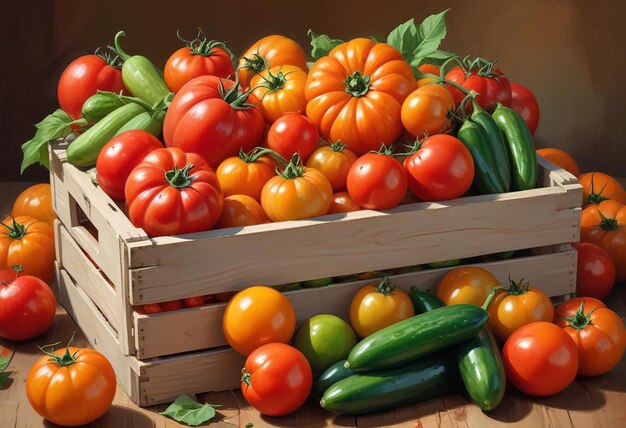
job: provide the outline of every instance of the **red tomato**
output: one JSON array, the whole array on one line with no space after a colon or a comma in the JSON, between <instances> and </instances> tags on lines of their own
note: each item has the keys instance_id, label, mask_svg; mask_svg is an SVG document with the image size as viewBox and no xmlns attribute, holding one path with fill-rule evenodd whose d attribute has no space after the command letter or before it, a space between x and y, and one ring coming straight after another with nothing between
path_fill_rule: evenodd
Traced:
<instances>
[{"instance_id":1,"label":"red tomato","mask_svg":"<svg viewBox=\"0 0 626 428\"><path fill-rule=\"evenodd\" d=\"M152 304L149 304L143 305L143 311L147 314L158 313L163 312L163 309L160 304L156 303Z\"/></svg>"},{"instance_id":2,"label":"red tomato","mask_svg":"<svg viewBox=\"0 0 626 428\"><path fill-rule=\"evenodd\" d=\"M576 377L579 361L578 353L575 343L565 331L556 325L545 321L540 321L528 324L515 331L506 342L503 348L502 355L507 377L515 387L525 393L535 396L548 396L559 393L569 386Z\"/></svg>"},{"instance_id":3,"label":"red tomato","mask_svg":"<svg viewBox=\"0 0 626 428\"><path fill-rule=\"evenodd\" d=\"M584 242L572 244L578 253L576 290L576 294L580 297L593 297L599 299L606 297L613 287L615 282L616 274L615 265L609 253L604 249L592 243Z\"/></svg>"},{"instance_id":4,"label":"red tomato","mask_svg":"<svg viewBox=\"0 0 626 428\"><path fill-rule=\"evenodd\" d=\"M455 137L444 134L429 136L417 147L417 151L403 161L408 174L408 187L414 195L425 201L437 201L457 198L463 195L471 186L474 176L474 163L471 154L464 144Z\"/></svg>"},{"instance_id":5,"label":"red tomato","mask_svg":"<svg viewBox=\"0 0 626 428\"><path fill-rule=\"evenodd\" d=\"M259 101L252 95L242 93L239 86L231 80L219 78L215 76L200 76L189 82L176 94L169 107L164 121L163 134L166 146L177 147L186 152L195 153L203 157L212 168L217 168L220 162L229 157L237 155L242 148L246 153L260 144L265 128L265 123L262 115L256 106Z\"/></svg>"},{"instance_id":6,"label":"red tomato","mask_svg":"<svg viewBox=\"0 0 626 428\"><path fill-rule=\"evenodd\" d=\"M509 106L511 108L522 116L532 134L534 135L538 126L540 117L540 111L538 103L534 95L528 88L516 83L510 83L511 91L511 102Z\"/></svg>"},{"instance_id":7,"label":"red tomato","mask_svg":"<svg viewBox=\"0 0 626 428\"><path fill-rule=\"evenodd\" d=\"M566 326L568 322L566 318L573 318L579 310L582 303L584 302L585 313L600 308L606 308L606 305L600 300L590 297L576 297L565 302L556 307L555 314L554 323L562 327Z\"/></svg>"},{"instance_id":8,"label":"red tomato","mask_svg":"<svg viewBox=\"0 0 626 428\"><path fill-rule=\"evenodd\" d=\"M363 209L359 205L354 202L347 191L336 192L333 196L333 201L330 209L328 213L330 214L357 211Z\"/></svg>"},{"instance_id":9,"label":"red tomato","mask_svg":"<svg viewBox=\"0 0 626 428\"><path fill-rule=\"evenodd\" d=\"M175 300L171 301L168 301L160 303L160 305L163 311L169 311L178 310L183 308L183 303L179 300Z\"/></svg>"},{"instance_id":10,"label":"red tomato","mask_svg":"<svg viewBox=\"0 0 626 428\"><path fill-rule=\"evenodd\" d=\"M511 86L508 80L502 72L498 69L493 70L493 64L481 58L476 58L477 64L471 63L467 63L465 68L458 66L449 71L446 75L446 79L464 87L468 90L476 91L479 95L476 98L478 104L486 110L491 110L497 106L495 105L499 102L507 106L511 103ZM461 91L450 85L448 87L453 96L456 105L458 106L465 96ZM471 105L467 104L469 110Z\"/></svg>"},{"instance_id":11,"label":"red tomato","mask_svg":"<svg viewBox=\"0 0 626 428\"><path fill-rule=\"evenodd\" d=\"M305 116L297 112L291 112L285 114L276 120L270 128L267 137L268 147L278 153L286 159L290 159L295 153L299 153L302 160L305 161L317 147L319 142L319 134L315 125Z\"/></svg>"},{"instance_id":12,"label":"red tomato","mask_svg":"<svg viewBox=\"0 0 626 428\"><path fill-rule=\"evenodd\" d=\"M242 370L241 390L248 403L261 413L268 416L283 416L293 412L303 404L311 391L312 383L312 370L304 355L296 349L283 343L271 343L259 347L249 355Z\"/></svg>"},{"instance_id":13,"label":"red tomato","mask_svg":"<svg viewBox=\"0 0 626 428\"><path fill-rule=\"evenodd\" d=\"M143 228L149 236L156 236L191 233L212 229L220 216L223 205L223 196L216 175L200 156L192 153L186 153L176 148L161 148L153 151L132 171L126 182L125 195L130 220L135 226Z\"/></svg>"},{"instance_id":14,"label":"red tomato","mask_svg":"<svg viewBox=\"0 0 626 428\"><path fill-rule=\"evenodd\" d=\"M0 271L0 337L11 340L29 340L39 335L49 328L53 321L56 309L56 299L48 285L40 279L33 276L17 276L16 270L6 270Z\"/></svg>"},{"instance_id":15,"label":"red tomato","mask_svg":"<svg viewBox=\"0 0 626 428\"><path fill-rule=\"evenodd\" d=\"M161 142L152 134L143 130L129 130L115 136L103 147L98 156L96 164L96 173L98 184L106 194L115 200L123 200L125 183L132 170L142 161L144 157L154 150L163 147Z\"/></svg>"},{"instance_id":16,"label":"red tomato","mask_svg":"<svg viewBox=\"0 0 626 428\"><path fill-rule=\"evenodd\" d=\"M350 196L355 203L367 209L387 209L397 206L404 197L407 190L407 172L399 161L386 153L367 153L356 160L348 172L347 181L347 189Z\"/></svg>"},{"instance_id":17,"label":"red tomato","mask_svg":"<svg viewBox=\"0 0 626 428\"><path fill-rule=\"evenodd\" d=\"M68 65L63 72L59 80L57 94L60 107L65 112L74 120L82 117L81 113L82 107L85 101L99 90L118 93L125 89L122 81L121 70L112 64L110 57L103 55L86 55L78 58Z\"/></svg>"},{"instance_id":18,"label":"red tomato","mask_svg":"<svg viewBox=\"0 0 626 428\"><path fill-rule=\"evenodd\" d=\"M183 299L184 306L187 307L197 307L202 306L205 304L205 300L206 300L205 296L195 296L197 297L192 297Z\"/></svg>"},{"instance_id":19,"label":"red tomato","mask_svg":"<svg viewBox=\"0 0 626 428\"><path fill-rule=\"evenodd\" d=\"M191 41L182 40L188 45L179 49L172 54L167 61L164 67L164 79L171 91L177 92L189 81L199 76L210 75L222 78L229 78L233 77L235 70L230 55L230 51L223 42L213 41L208 41L200 31L195 39Z\"/></svg>"}]
</instances>

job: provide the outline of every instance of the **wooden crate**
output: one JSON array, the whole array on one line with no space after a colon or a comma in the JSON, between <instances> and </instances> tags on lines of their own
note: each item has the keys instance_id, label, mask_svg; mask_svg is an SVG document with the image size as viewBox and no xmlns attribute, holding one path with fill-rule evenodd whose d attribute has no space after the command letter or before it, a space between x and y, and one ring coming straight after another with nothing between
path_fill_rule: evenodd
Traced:
<instances>
[{"instance_id":1,"label":"wooden crate","mask_svg":"<svg viewBox=\"0 0 626 428\"><path fill-rule=\"evenodd\" d=\"M527 248L535 249L532 256L483 264L503 282L509 276L528 279L552 296L567 296L574 292L576 256L568 243L578 241L582 190L573 176L540 159L540 188L521 192L469 197L441 203L417 203L382 212L368 210L313 219L220 230L170 237L148 238L143 230L134 227L119 207L95 185L87 174L66 162L63 143L56 143L51 151L51 178L54 206L60 221L56 226L56 234L60 299L96 347L115 360L120 383L133 399L143 406L173 400L179 393L226 389L237 386L242 359L226 346L220 325L225 304L214 304L154 315L143 315L132 309L136 305L237 290L256 284L269 285L399 267ZM299 323L317 313L333 313L345 317L351 297L364 280L316 289L298 290L287 294L294 305ZM439 269L409 273L392 277L399 287L407 289L412 284L424 289L433 288L448 269Z\"/></svg>"}]
</instances>

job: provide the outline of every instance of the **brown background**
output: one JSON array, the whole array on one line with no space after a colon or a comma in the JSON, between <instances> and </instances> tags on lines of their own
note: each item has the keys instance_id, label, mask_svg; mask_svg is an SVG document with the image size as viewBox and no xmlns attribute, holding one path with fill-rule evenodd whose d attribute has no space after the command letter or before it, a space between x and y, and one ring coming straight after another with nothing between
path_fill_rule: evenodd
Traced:
<instances>
[{"instance_id":1,"label":"brown background","mask_svg":"<svg viewBox=\"0 0 626 428\"><path fill-rule=\"evenodd\" d=\"M463 56L469 54L498 59L499 67L506 71L510 79L528 86L535 92L541 107L541 119L537 137L537 147L564 147L577 159L583 170L599 170L626 177L626 125L624 103L626 99L626 33L624 29L625 1L527 0L514 2L489 0L409 1L333 0L295 1L248 1L82 0L16 1L0 0L0 11L3 21L0 27L0 83L2 106L0 117L0 180L44 179L47 171L33 166L20 178L21 144L34 134L34 124L57 107L56 85L63 68L76 57L108 44L117 30L126 30L125 50L131 54L142 53L162 67L170 53L181 46L175 35L178 28L189 37L201 26L211 38L225 41L239 54L260 36L277 33L292 37L308 47L306 32L309 28L338 38L371 35L383 38L396 25L412 17L419 21L429 14L451 7L447 19L448 35L442 47Z\"/></svg>"}]
</instances>

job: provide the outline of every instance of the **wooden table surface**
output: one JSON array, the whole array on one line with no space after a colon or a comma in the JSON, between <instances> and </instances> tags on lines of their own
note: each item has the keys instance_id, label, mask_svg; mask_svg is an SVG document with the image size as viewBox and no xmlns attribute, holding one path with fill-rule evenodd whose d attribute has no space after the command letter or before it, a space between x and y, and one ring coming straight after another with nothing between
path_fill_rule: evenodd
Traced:
<instances>
[{"instance_id":1,"label":"wooden table surface","mask_svg":"<svg viewBox=\"0 0 626 428\"><path fill-rule=\"evenodd\" d=\"M579 378L563 392L553 397L538 399L521 394L509 385L504 401L494 412L486 413L468 401L460 390L435 399L391 411L359 417L336 417L324 411L315 403L309 403L288 417L268 418L262 416L248 405L239 391L203 394L196 397L199 401L221 405L216 418L209 425L213 427L244 426L250 422L255 427L356 427L481 427L518 426L531 428L546 427L626 427L626 358L608 374L593 378ZM76 331L76 346L90 346L78 327L60 306L52 327L42 335L34 340L20 343L0 342L15 349L15 354L7 370L11 372L10 379L0 391L0 428L57 427L43 419L32 410L25 393L25 381L31 366L40 355L36 346L60 341L65 342ZM158 414L168 406L164 405L141 409L133 404L119 387L112 407L102 418L86 426L120 428L179 427L183 425ZM30 183L0 183L0 212L9 213L13 199ZM617 284L612 292L604 302L622 317L626 317L626 284Z\"/></svg>"}]
</instances>

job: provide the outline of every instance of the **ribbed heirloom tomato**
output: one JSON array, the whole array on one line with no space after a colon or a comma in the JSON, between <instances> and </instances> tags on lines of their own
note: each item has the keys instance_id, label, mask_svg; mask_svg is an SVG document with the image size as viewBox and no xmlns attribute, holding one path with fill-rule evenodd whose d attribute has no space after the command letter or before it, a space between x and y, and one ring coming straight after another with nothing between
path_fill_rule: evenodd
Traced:
<instances>
[{"instance_id":1,"label":"ribbed heirloom tomato","mask_svg":"<svg viewBox=\"0 0 626 428\"><path fill-rule=\"evenodd\" d=\"M270 125L285 113L292 112L304 113L306 108L306 101L304 93L307 75L305 71L293 65L283 65L264 70L253 77L249 85L253 89L252 93L261 101L260 108L264 116L266 123Z\"/></svg>"},{"instance_id":2,"label":"ribbed heirloom tomato","mask_svg":"<svg viewBox=\"0 0 626 428\"><path fill-rule=\"evenodd\" d=\"M32 275L46 282L50 280L54 272L55 248L53 230L49 224L28 216L22 216L14 218L6 217L0 225L0 270L12 268L15 264L23 267L22 275Z\"/></svg>"},{"instance_id":3,"label":"ribbed heirloom tomato","mask_svg":"<svg viewBox=\"0 0 626 428\"><path fill-rule=\"evenodd\" d=\"M237 67L238 71L239 81L244 88L248 87L252 78L257 74L269 68L284 65L289 65L297 67L303 71L307 70L306 56L304 51L298 43L287 37L279 35L269 35L259 40L249 47L240 58Z\"/></svg>"},{"instance_id":4,"label":"ribbed heirloom tomato","mask_svg":"<svg viewBox=\"0 0 626 428\"><path fill-rule=\"evenodd\" d=\"M182 234L210 230L220 217L223 205L223 195L216 176L213 171L200 156L192 153L186 153L176 148L163 148L152 151L131 173L126 181L125 196L129 218L135 226L143 228L149 236L156 236Z\"/></svg>"},{"instance_id":5,"label":"ribbed heirloom tomato","mask_svg":"<svg viewBox=\"0 0 626 428\"><path fill-rule=\"evenodd\" d=\"M223 332L228 343L234 350L243 355L248 355L261 346L272 342L289 343L295 330L295 313L291 302L280 292L270 287L262 286L254 286L243 290L236 294L229 302L224 311L223 322Z\"/></svg>"},{"instance_id":6,"label":"ribbed heirloom tomato","mask_svg":"<svg viewBox=\"0 0 626 428\"><path fill-rule=\"evenodd\" d=\"M111 406L116 390L116 378L112 366L106 358L95 350L71 347L60 349L41 357L32 367L26 381L26 391L29 402L38 414L53 423L63 426L77 426L90 423L102 416Z\"/></svg>"},{"instance_id":7,"label":"ribbed heirloom tomato","mask_svg":"<svg viewBox=\"0 0 626 428\"><path fill-rule=\"evenodd\" d=\"M185 84L194 78L206 75L210 75L225 78L230 78L234 77L235 70L230 55L230 51L223 42L214 41L210 41L200 32L194 40L190 41L186 41L186 46L175 51L169 58L164 67L164 79L169 89L174 92L178 92Z\"/></svg>"},{"instance_id":8,"label":"ribbed heirloom tomato","mask_svg":"<svg viewBox=\"0 0 626 428\"><path fill-rule=\"evenodd\" d=\"M410 66L396 49L384 43L377 43L369 39L357 38L336 47L330 51L329 55L321 58L311 67L306 83L305 94L307 101L306 114L318 127L322 136L329 141L341 140L351 150L360 155L379 148L383 144L389 144L395 141L402 131L401 112L402 101L417 87Z\"/></svg>"},{"instance_id":9,"label":"ribbed heirloom tomato","mask_svg":"<svg viewBox=\"0 0 626 428\"><path fill-rule=\"evenodd\" d=\"M347 176L351 166L357 160L357 156L351 151L347 149L345 145L340 142L336 142L326 146L321 147L315 150L308 159L306 163L307 167L315 168L323 173L329 181L332 187L334 192L345 190L347 186Z\"/></svg>"},{"instance_id":10,"label":"ribbed heirloom tomato","mask_svg":"<svg viewBox=\"0 0 626 428\"><path fill-rule=\"evenodd\" d=\"M402 105L401 112L401 117L402 123L405 129L414 136L422 137L426 134L430 135L448 132L452 127L451 115L455 106L453 97L448 90L444 86L435 84L429 84L420 87L416 90L407 96Z\"/></svg>"},{"instance_id":11,"label":"ribbed heirloom tomato","mask_svg":"<svg viewBox=\"0 0 626 428\"><path fill-rule=\"evenodd\" d=\"M234 81L213 76L201 76L190 81L175 95L166 114L163 127L163 135L166 146L174 147L202 156L211 167L215 168L226 158L237 155L241 149L247 152L258 146L262 138L265 126L262 114L257 107L258 101L254 95L241 92L239 86Z\"/></svg>"},{"instance_id":12,"label":"ribbed heirloom tomato","mask_svg":"<svg viewBox=\"0 0 626 428\"><path fill-rule=\"evenodd\" d=\"M582 211L581 218L581 241L594 243L607 251L613 260L616 270L616 281L626 281L626 206L614 200L605 200L596 205L589 205Z\"/></svg>"},{"instance_id":13,"label":"ribbed heirloom tomato","mask_svg":"<svg viewBox=\"0 0 626 428\"><path fill-rule=\"evenodd\" d=\"M259 149L254 149L248 153L244 153L242 149L238 156L230 157L221 162L217 169L216 174L225 197L237 194L247 195L260 202L261 192L265 184L271 178L276 175L274 161L267 154L267 150Z\"/></svg>"},{"instance_id":14,"label":"ribbed heirloom tomato","mask_svg":"<svg viewBox=\"0 0 626 428\"><path fill-rule=\"evenodd\" d=\"M576 298L564 303L557 308L557 314L560 315L557 324L565 330L573 340L577 347L579 356L578 374L586 376L596 376L608 372L620 362L626 348L626 330L622 319L613 311L605 307L599 307L596 303L589 304L586 298Z\"/></svg>"},{"instance_id":15,"label":"ribbed heirloom tomato","mask_svg":"<svg viewBox=\"0 0 626 428\"><path fill-rule=\"evenodd\" d=\"M45 183L36 184L27 188L18 196L14 202L11 214L13 217L28 216L47 223L52 227L56 215L52 207L52 197L50 184Z\"/></svg>"},{"instance_id":16,"label":"ribbed heirloom tomato","mask_svg":"<svg viewBox=\"0 0 626 428\"><path fill-rule=\"evenodd\" d=\"M580 175L579 181L583 188L583 206L594 204L598 204L605 200L614 200L622 204L626 204L626 191L622 186L615 178L600 172L591 172Z\"/></svg>"},{"instance_id":17,"label":"ribbed heirloom tomato","mask_svg":"<svg viewBox=\"0 0 626 428\"><path fill-rule=\"evenodd\" d=\"M466 303L478 306L482 306L494 287L499 287L499 282L495 276L486 270L478 267L473 267L459 267L448 272L441 281L438 286L436 292L437 297L447 305Z\"/></svg>"}]
</instances>

